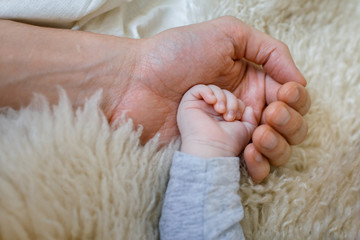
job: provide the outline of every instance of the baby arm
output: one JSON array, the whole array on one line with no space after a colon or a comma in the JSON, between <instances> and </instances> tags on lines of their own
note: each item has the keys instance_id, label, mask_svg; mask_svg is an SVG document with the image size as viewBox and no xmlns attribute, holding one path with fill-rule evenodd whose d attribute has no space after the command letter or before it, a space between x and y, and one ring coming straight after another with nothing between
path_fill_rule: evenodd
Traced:
<instances>
[{"instance_id":1,"label":"baby arm","mask_svg":"<svg viewBox=\"0 0 360 240\"><path fill-rule=\"evenodd\" d=\"M243 216L243 211L240 198L238 194L240 174L238 156L248 142L257 123L251 108L247 107L231 93L214 86L197 85L188 91L184 96L179 106L177 119L182 141L181 152L175 153L170 173L170 178L164 202L160 225L160 231L161 239L243 239L243 234L239 222Z\"/></svg>"}]
</instances>

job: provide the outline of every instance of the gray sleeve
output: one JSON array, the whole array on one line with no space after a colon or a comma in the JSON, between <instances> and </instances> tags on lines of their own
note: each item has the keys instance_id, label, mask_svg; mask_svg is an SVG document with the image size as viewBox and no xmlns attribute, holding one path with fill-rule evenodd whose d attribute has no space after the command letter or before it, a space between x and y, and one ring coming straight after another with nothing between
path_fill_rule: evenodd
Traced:
<instances>
[{"instance_id":1,"label":"gray sleeve","mask_svg":"<svg viewBox=\"0 0 360 240\"><path fill-rule=\"evenodd\" d=\"M202 239L244 239L243 232L239 222L243 217L243 210L240 197L238 193L240 176L239 167L239 159L234 157L203 159L190 155L179 152L175 152L172 165L170 172L170 177L162 209L162 214L160 220L160 236L162 240L189 239L195 240Z\"/></svg>"}]
</instances>

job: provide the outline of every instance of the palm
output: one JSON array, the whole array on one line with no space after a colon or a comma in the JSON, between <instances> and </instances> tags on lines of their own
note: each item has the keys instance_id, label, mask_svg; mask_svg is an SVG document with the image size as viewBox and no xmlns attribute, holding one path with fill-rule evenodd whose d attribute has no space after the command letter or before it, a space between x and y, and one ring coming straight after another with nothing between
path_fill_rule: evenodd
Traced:
<instances>
[{"instance_id":1,"label":"palm","mask_svg":"<svg viewBox=\"0 0 360 240\"><path fill-rule=\"evenodd\" d=\"M235 18L229 17L223 17L212 21L170 30L144 40L140 40L140 48L136 51L134 63L130 65L133 79L127 84L120 85L123 81L114 82L125 88L125 94L120 97L120 101L112 101L115 106L110 115L110 119L115 119L125 113L137 123L143 125L144 129L141 141L145 142L159 132L163 144L180 134L176 122L176 113L181 99L185 92L195 85L200 84L213 84L228 90L253 109L253 126L258 125L261 117L265 124L256 128L253 134L253 142L247 145L244 152L244 156L251 176L257 181L261 181L268 174L270 169L268 160L275 165L281 165L289 159L290 151L289 142L296 144L301 142L306 135L306 123L301 115L306 113L310 106L310 99L307 92L304 88L306 81L295 65L287 46L281 42L248 26ZM264 71L252 64L252 62L262 66ZM271 104L266 109L263 115L265 104ZM280 117L277 113L285 113ZM281 122L281 126L274 121ZM290 113L290 118L285 114Z\"/></svg>"},{"instance_id":2,"label":"palm","mask_svg":"<svg viewBox=\"0 0 360 240\"><path fill-rule=\"evenodd\" d=\"M133 102L133 109L137 109L135 121L144 125L144 140L151 138L156 132L160 131L162 141L167 142L173 137L179 135L176 123L176 113L178 105L184 93L195 84L215 84L234 93L237 97L243 100L245 104L253 107L256 119L260 119L265 102L264 79L264 73L242 60L236 60L233 45L221 32L217 32L213 25L207 24L208 29L197 25L167 31L146 40L146 46L144 46L140 72L143 77L141 83L130 90L130 94L141 95L142 101ZM157 114L153 115L154 109L144 108L143 101L153 104ZM129 112L130 117L135 113Z\"/></svg>"}]
</instances>

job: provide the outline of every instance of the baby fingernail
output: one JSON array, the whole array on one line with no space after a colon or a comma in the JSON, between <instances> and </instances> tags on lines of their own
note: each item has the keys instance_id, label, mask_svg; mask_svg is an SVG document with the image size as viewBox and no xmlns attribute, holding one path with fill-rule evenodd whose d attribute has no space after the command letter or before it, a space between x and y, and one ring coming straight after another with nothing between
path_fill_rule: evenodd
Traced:
<instances>
[{"instance_id":1,"label":"baby fingernail","mask_svg":"<svg viewBox=\"0 0 360 240\"><path fill-rule=\"evenodd\" d=\"M231 110L227 113L227 117L232 120L236 119L235 118L235 114L233 110Z\"/></svg>"},{"instance_id":2,"label":"baby fingernail","mask_svg":"<svg viewBox=\"0 0 360 240\"><path fill-rule=\"evenodd\" d=\"M286 108L282 106L276 111L276 114L272 117L272 121L274 124L282 126L286 124L290 119L290 114Z\"/></svg>"},{"instance_id":3,"label":"baby fingernail","mask_svg":"<svg viewBox=\"0 0 360 240\"><path fill-rule=\"evenodd\" d=\"M265 132L263 136L261 141L261 145L265 148L270 150L275 148L277 144L277 139L275 135L272 132L268 131L266 132Z\"/></svg>"}]
</instances>

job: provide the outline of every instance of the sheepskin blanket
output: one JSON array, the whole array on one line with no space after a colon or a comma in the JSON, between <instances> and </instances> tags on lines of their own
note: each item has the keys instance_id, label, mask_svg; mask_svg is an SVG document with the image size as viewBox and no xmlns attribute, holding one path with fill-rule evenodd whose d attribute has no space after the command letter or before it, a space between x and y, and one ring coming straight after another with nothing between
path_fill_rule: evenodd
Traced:
<instances>
[{"instance_id":1,"label":"sheepskin blanket","mask_svg":"<svg viewBox=\"0 0 360 240\"><path fill-rule=\"evenodd\" d=\"M240 193L244 205L245 217L241 223L247 239L360 239L360 31L360 8L357 0L296 0L222 0L146 1L134 0L76 27L83 30L134 37L146 37L169 27L202 21L224 15L232 15L288 44L296 63L307 79L312 99L312 107L307 117L310 132L304 143L293 148L292 158L285 166L272 169L269 177L261 184L253 184L243 170ZM140 145L141 127L134 126L131 120L122 120L119 127L109 126L98 105L101 94L96 94L81 108L74 111L65 93L61 92L61 99L57 105L51 106L38 95L30 106L19 111L9 110L0 114L0 239L159 239L158 222L161 212L162 199L166 188L172 152L180 146L176 141L159 151L156 137L145 146ZM126 17L122 19L118 13L123 13L126 8Z\"/></svg>"}]
</instances>

